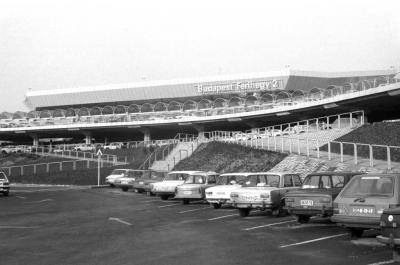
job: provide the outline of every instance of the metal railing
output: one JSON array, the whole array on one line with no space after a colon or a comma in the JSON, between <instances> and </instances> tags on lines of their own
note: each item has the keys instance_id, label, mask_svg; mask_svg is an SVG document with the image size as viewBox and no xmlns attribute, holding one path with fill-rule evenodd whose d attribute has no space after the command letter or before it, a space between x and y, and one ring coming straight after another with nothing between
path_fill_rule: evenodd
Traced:
<instances>
[{"instance_id":1,"label":"metal railing","mask_svg":"<svg viewBox=\"0 0 400 265\"><path fill-rule=\"evenodd\" d=\"M67 161L63 161L44 163L31 164L19 165L7 167L0 167L0 169L8 173L7 176L23 176L42 173L47 173L67 171L75 170L80 169L85 169L98 168L99 165L97 161L83 160L69 160ZM110 167L115 166L114 162L100 161L100 167Z\"/></svg>"}]
</instances>

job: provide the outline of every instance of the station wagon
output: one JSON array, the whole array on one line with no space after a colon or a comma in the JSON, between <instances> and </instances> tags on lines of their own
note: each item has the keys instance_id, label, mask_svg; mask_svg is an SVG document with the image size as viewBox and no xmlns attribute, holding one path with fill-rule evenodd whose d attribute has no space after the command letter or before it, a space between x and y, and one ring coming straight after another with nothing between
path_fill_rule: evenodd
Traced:
<instances>
[{"instance_id":1,"label":"station wagon","mask_svg":"<svg viewBox=\"0 0 400 265\"><path fill-rule=\"evenodd\" d=\"M340 226L348 228L352 237L360 237L365 229L379 229L381 215L384 209L395 207L399 205L400 201L399 193L400 189L400 174L367 174L354 176L337 197L334 202L334 214L331 219L332 221L337 223Z\"/></svg>"}]
</instances>

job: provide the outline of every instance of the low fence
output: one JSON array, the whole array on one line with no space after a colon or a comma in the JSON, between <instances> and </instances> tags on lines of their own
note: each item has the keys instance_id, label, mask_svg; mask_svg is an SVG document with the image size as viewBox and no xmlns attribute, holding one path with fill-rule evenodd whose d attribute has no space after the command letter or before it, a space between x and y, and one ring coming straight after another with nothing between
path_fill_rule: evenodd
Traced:
<instances>
[{"instance_id":1,"label":"low fence","mask_svg":"<svg viewBox=\"0 0 400 265\"><path fill-rule=\"evenodd\" d=\"M36 174L41 173L48 173L75 170L80 169L84 169L97 168L99 165L97 161L83 160L67 160L69 161L64 161L44 163L32 164L22 165L7 167L1 167L0 169L4 171L9 176L20 176ZM100 167L111 167L116 165L112 162L108 162L100 161Z\"/></svg>"}]
</instances>

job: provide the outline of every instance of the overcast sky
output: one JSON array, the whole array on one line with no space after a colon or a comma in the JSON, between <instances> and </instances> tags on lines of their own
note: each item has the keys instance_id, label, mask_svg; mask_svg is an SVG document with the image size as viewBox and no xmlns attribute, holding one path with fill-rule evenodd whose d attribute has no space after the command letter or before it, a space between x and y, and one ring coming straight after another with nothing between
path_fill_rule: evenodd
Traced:
<instances>
[{"instance_id":1,"label":"overcast sky","mask_svg":"<svg viewBox=\"0 0 400 265\"><path fill-rule=\"evenodd\" d=\"M241 73L279 71L287 65L294 69L324 71L338 71L388 69L393 66L400 70L400 1L350 1L231 1L204 0L194 1L128 1L71 1L37 0L33 1L1 0L0 5L0 111L28 110L23 103L24 96L28 89L41 90L132 82L142 80L153 80Z\"/></svg>"}]
</instances>

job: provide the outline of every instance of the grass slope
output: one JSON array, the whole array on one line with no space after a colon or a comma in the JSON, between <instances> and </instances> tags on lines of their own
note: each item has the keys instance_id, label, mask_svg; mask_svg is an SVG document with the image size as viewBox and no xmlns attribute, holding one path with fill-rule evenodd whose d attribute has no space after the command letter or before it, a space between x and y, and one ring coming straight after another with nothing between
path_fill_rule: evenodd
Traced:
<instances>
[{"instance_id":1,"label":"grass slope","mask_svg":"<svg viewBox=\"0 0 400 265\"><path fill-rule=\"evenodd\" d=\"M260 150L235 144L229 144L217 142L212 142L210 143L202 143L199 147L190 157L181 161L175 166L174 170L194 170L213 171L221 173L228 172L255 172L268 171L286 157L286 154L279 153L265 150Z\"/></svg>"}]
</instances>

